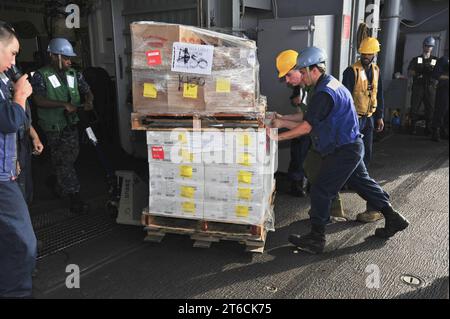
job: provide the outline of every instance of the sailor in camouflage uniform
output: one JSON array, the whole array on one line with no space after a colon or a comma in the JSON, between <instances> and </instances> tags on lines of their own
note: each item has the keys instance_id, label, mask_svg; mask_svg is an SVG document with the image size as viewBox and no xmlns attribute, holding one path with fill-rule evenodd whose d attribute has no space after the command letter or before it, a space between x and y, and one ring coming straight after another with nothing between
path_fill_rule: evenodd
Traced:
<instances>
[{"instance_id":1,"label":"sailor in camouflage uniform","mask_svg":"<svg viewBox=\"0 0 450 319\"><path fill-rule=\"evenodd\" d=\"M77 113L78 107L84 107L84 110L92 110L93 96L88 85L79 72L72 68L70 58L76 56L69 41L63 38L54 38L50 43L48 48L51 58L51 64L40 69L33 75L33 100L38 107L37 111L39 124L44 131L46 135L54 172L56 176L56 192L63 196L68 195L70 200L70 211L74 213L82 213L87 211L87 206L80 197L80 185L74 165L79 153L79 140L77 124L79 120ZM85 104L81 103L83 97Z\"/></svg>"}]
</instances>

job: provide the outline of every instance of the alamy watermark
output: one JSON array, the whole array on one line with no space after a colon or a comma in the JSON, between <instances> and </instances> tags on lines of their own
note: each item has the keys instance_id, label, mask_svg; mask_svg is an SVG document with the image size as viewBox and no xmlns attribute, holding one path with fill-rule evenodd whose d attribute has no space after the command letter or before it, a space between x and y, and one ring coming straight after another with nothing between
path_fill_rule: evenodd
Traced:
<instances>
[{"instance_id":1,"label":"alamy watermark","mask_svg":"<svg viewBox=\"0 0 450 319\"><path fill-rule=\"evenodd\" d=\"M365 22L369 28L373 29L377 29L379 28L380 18L379 13L380 15L379 6L376 4L371 4L366 7L366 13L371 13L366 17Z\"/></svg>"},{"instance_id":2,"label":"alamy watermark","mask_svg":"<svg viewBox=\"0 0 450 319\"><path fill-rule=\"evenodd\" d=\"M65 285L66 284L67 289L79 289L80 287L80 269L78 265L74 264L70 264L66 266L66 268L65 272L70 274L66 277Z\"/></svg>"},{"instance_id":3,"label":"alamy watermark","mask_svg":"<svg viewBox=\"0 0 450 319\"><path fill-rule=\"evenodd\" d=\"M80 28L80 9L78 5L74 4L70 4L66 6L65 11L68 14L65 21L66 26L68 29L79 28Z\"/></svg>"},{"instance_id":4,"label":"alamy watermark","mask_svg":"<svg viewBox=\"0 0 450 319\"><path fill-rule=\"evenodd\" d=\"M365 268L365 272L370 274L366 277L365 284L366 282L366 287L370 289L379 289L381 286L381 273L379 267L375 264L370 264Z\"/></svg>"},{"instance_id":5,"label":"alamy watermark","mask_svg":"<svg viewBox=\"0 0 450 319\"><path fill-rule=\"evenodd\" d=\"M263 166L271 164L274 160L277 149L277 143L271 140L269 136L275 137L277 133L277 129L267 129L263 128L259 129L233 129L229 128L224 130L217 129L197 130L191 131L180 127L169 132L148 132L147 142L149 150L149 160L168 162L176 164L186 163L199 164L237 164L241 166L249 166L258 165Z\"/></svg>"}]
</instances>

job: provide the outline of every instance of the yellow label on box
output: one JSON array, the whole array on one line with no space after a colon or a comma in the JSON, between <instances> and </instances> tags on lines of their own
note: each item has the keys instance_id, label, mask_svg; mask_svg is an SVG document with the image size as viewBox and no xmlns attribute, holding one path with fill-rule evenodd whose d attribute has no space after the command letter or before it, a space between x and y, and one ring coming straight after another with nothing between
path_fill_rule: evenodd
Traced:
<instances>
[{"instance_id":1,"label":"yellow label on box","mask_svg":"<svg viewBox=\"0 0 450 319\"><path fill-rule=\"evenodd\" d=\"M188 166L182 165L184 166L180 166L180 176L183 177L188 178L192 178L193 172L193 168L192 166Z\"/></svg>"},{"instance_id":2,"label":"yellow label on box","mask_svg":"<svg viewBox=\"0 0 450 319\"><path fill-rule=\"evenodd\" d=\"M252 138L250 134L245 134L239 134L238 137L238 142L239 146L248 146L252 144Z\"/></svg>"},{"instance_id":3,"label":"yellow label on box","mask_svg":"<svg viewBox=\"0 0 450 319\"><path fill-rule=\"evenodd\" d=\"M152 83L144 83L144 87L143 94L144 97L153 98L157 98L157 90L154 84Z\"/></svg>"},{"instance_id":4,"label":"yellow label on box","mask_svg":"<svg viewBox=\"0 0 450 319\"><path fill-rule=\"evenodd\" d=\"M230 93L231 89L231 83L230 79L226 78L217 78L216 83L216 92L221 93Z\"/></svg>"},{"instance_id":5,"label":"yellow label on box","mask_svg":"<svg viewBox=\"0 0 450 319\"><path fill-rule=\"evenodd\" d=\"M242 183L251 184L252 180L252 172L244 171L240 171L238 175L238 182Z\"/></svg>"},{"instance_id":6,"label":"yellow label on box","mask_svg":"<svg viewBox=\"0 0 450 319\"><path fill-rule=\"evenodd\" d=\"M187 138L185 133L180 133L178 136L178 141L183 144L187 144Z\"/></svg>"},{"instance_id":7,"label":"yellow label on box","mask_svg":"<svg viewBox=\"0 0 450 319\"><path fill-rule=\"evenodd\" d=\"M187 198L194 198L195 194L195 189L194 187L186 186L182 186L181 189L181 196Z\"/></svg>"},{"instance_id":8,"label":"yellow label on box","mask_svg":"<svg viewBox=\"0 0 450 319\"><path fill-rule=\"evenodd\" d=\"M196 99L198 95L198 85L194 84L184 83L183 97L188 98L192 98Z\"/></svg>"},{"instance_id":9,"label":"yellow label on box","mask_svg":"<svg viewBox=\"0 0 450 319\"><path fill-rule=\"evenodd\" d=\"M196 207L194 202L183 202L182 204L182 208L183 212L190 213L194 214L195 212Z\"/></svg>"},{"instance_id":10,"label":"yellow label on box","mask_svg":"<svg viewBox=\"0 0 450 319\"><path fill-rule=\"evenodd\" d=\"M240 153L238 157L238 164L246 166L250 166L251 164L251 155L249 153L243 152L245 153Z\"/></svg>"},{"instance_id":11,"label":"yellow label on box","mask_svg":"<svg viewBox=\"0 0 450 319\"><path fill-rule=\"evenodd\" d=\"M238 188L238 197L239 199L250 200L252 199L251 189L249 188Z\"/></svg>"},{"instance_id":12,"label":"yellow label on box","mask_svg":"<svg viewBox=\"0 0 450 319\"><path fill-rule=\"evenodd\" d=\"M192 163L194 158L194 154L185 149L180 149L180 154L183 160L183 161L187 162L191 162Z\"/></svg>"},{"instance_id":13,"label":"yellow label on box","mask_svg":"<svg viewBox=\"0 0 450 319\"><path fill-rule=\"evenodd\" d=\"M239 217L248 217L249 213L249 208L248 206L238 205L236 207L236 216Z\"/></svg>"}]
</instances>

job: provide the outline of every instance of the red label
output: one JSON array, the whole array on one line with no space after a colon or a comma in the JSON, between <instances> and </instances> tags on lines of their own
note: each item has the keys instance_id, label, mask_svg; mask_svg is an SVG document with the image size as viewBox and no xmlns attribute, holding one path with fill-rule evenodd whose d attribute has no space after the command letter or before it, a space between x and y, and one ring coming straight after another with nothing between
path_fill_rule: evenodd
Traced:
<instances>
[{"instance_id":1,"label":"red label","mask_svg":"<svg viewBox=\"0 0 450 319\"><path fill-rule=\"evenodd\" d=\"M164 151L163 147L159 146L152 146L152 158L155 159L164 160Z\"/></svg>"},{"instance_id":2,"label":"red label","mask_svg":"<svg viewBox=\"0 0 450 319\"><path fill-rule=\"evenodd\" d=\"M343 28L343 39L350 39L351 23L351 16L349 15L344 15Z\"/></svg>"},{"instance_id":3,"label":"red label","mask_svg":"<svg viewBox=\"0 0 450 319\"><path fill-rule=\"evenodd\" d=\"M159 65L162 63L160 50L151 50L146 52L147 60L148 65Z\"/></svg>"}]
</instances>

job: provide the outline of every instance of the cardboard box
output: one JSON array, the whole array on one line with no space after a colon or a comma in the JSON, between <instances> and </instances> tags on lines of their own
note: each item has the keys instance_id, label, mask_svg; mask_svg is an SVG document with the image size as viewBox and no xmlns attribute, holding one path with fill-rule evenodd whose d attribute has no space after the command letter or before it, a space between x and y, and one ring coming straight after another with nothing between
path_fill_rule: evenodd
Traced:
<instances>
[{"instance_id":1,"label":"cardboard box","mask_svg":"<svg viewBox=\"0 0 450 319\"><path fill-rule=\"evenodd\" d=\"M150 196L165 197L173 199L184 200L189 200L204 201L204 184L199 182L173 181L165 181L154 179L150 181Z\"/></svg>"},{"instance_id":2,"label":"cardboard box","mask_svg":"<svg viewBox=\"0 0 450 319\"><path fill-rule=\"evenodd\" d=\"M205 110L205 88L206 77L198 75L182 74L177 74L172 71L167 83L168 93L168 107L167 111L172 113L181 112L187 112L191 113L200 112Z\"/></svg>"},{"instance_id":3,"label":"cardboard box","mask_svg":"<svg viewBox=\"0 0 450 319\"><path fill-rule=\"evenodd\" d=\"M241 38L225 34L184 25L155 22L135 22L130 25L132 45L132 68L160 70L171 70L173 42L181 42L202 45L211 45L215 47L223 47L228 49L217 52L217 58L227 62L227 57L234 55L232 61L236 61L237 57L237 52L239 52L239 59L247 59L250 63L256 60L256 45L254 41ZM224 63L215 65L219 69L221 64L230 69L230 64ZM235 48L240 50L233 50L230 48ZM240 49L244 50L242 55Z\"/></svg>"},{"instance_id":4,"label":"cardboard box","mask_svg":"<svg viewBox=\"0 0 450 319\"><path fill-rule=\"evenodd\" d=\"M253 112L257 111L256 96L256 84L251 68L237 71L225 71L215 72L210 76L177 73L168 71L167 72L132 69L133 83L133 111L143 113L160 113L211 112L225 112L232 113Z\"/></svg>"},{"instance_id":5,"label":"cardboard box","mask_svg":"<svg viewBox=\"0 0 450 319\"><path fill-rule=\"evenodd\" d=\"M203 165L197 164L182 164L160 163L149 163L149 179L151 180L158 179L156 180L175 181L187 181L203 183L204 181L204 169Z\"/></svg>"},{"instance_id":6,"label":"cardboard box","mask_svg":"<svg viewBox=\"0 0 450 319\"><path fill-rule=\"evenodd\" d=\"M204 187L204 201L212 201L229 202L240 201L248 203L262 204L265 194L263 185L246 186L244 185L239 186L233 185L225 186L220 184L214 183L206 183Z\"/></svg>"},{"instance_id":7,"label":"cardboard box","mask_svg":"<svg viewBox=\"0 0 450 319\"><path fill-rule=\"evenodd\" d=\"M232 113L251 112L255 111L256 100L257 94L256 90L257 86L255 78L254 69L250 68L244 68L240 69L232 69L220 71L214 71L211 80L205 82L205 105L206 111L213 112L227 112Z\"/></svg>"},{"instance_id":8,"label":"cardboard box","mask_svg":"<svg viewBox=\"0 0 450 319\"><path fill-rule=\"evenodd\" d=\"M199 201L191 200L176 199L172 198L155 196L150 196L149 201L149 212L150 214L181 218L194 219L202 219L204 210L203 206L203 202Z\"/></svg>"},{"instance_id":9,"label":"cardboard box","mask_svg":"<svg viewBox=\"0 0 450 319\"><path fill-rule=\"evenodd\" d=\"M170 75L166 73L154 71L150 72L143 70L134 69L132 72L132 83L133 105L133 111L143 113L163 113L168 111L168 86Z\"/></svg>"},{"instance_id":10,"label":"cardboard box","mask_svg":"<svg viewBox=\"0 0 450 319\"><path fill-rule=\"evenodd\" d=\"M261 111L260 105L256 102L259 96L259 65L257 60L256 45L254 41L194 27L181 25L151 22L136 22L131 24L132 44L133 102L134 112L147 113L208 113L221 112L236 113ZM207 48L212 61L207 58L203 59L194 54L198 49L200 53ZM175 68L179 64L185 65L186 69ZM186 52L179 46L186 42ZM201 70L206 66L206 70Z\"/></svg>"},{"instance_id":11,"label":"cardboard box","mask_svg":"<svg viewBox=\"0 0 450 319\"><path fill-rule=\"evenodd\" d=\"M204 220L211 220L224 221L232 223L251 225L261 225L264 221L265 216L266 212L266 205L255 204L251 203L241 202L237 201L233 202L214 202L204 201Z\"/></svg>"},{"instance_id":12,"label":"cardboard box","mask_svg":"<svg viewBox=\"0 0 450 319\"><path fill-rule=\"evenodd\" d=\"M245 168L234 166L205 165L205 183L214 183L219 185L228 186L254 186L263 185L264 179L264 167L253 167Z\"/></svg>"},{"instance_id":13,"label":"cardboard box","mask_svg":"<svg viewBox=\"0 0 450 319\"><path fill-rule=\"evenodd\" d=\"M149 145L153 144L172 145L183 145L190 146L196 148L201 148L202 144L202 132L193 132L186 129L180 128L176 128L169 131L146 131L147 144Z\"/></svg>"},{"instance_id":14,"label":"cardboard box","mask_svg":"<svg viewBox=\"0 0 450 319\"><path fill-rule=\"evenodd\" d=\"M200 148L194 148L188 145L179 144L177 145L169 145L158 144L154 145L148 145L148 159L149 163L161 163L184 164L202 164L202 153Z\"/></svg>"}]
</instances>

